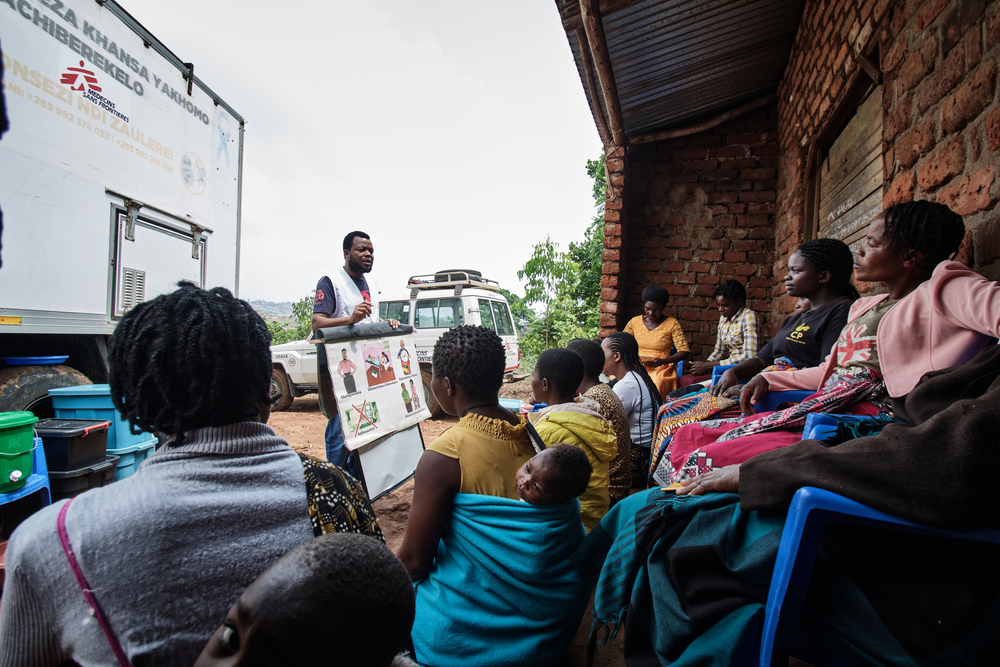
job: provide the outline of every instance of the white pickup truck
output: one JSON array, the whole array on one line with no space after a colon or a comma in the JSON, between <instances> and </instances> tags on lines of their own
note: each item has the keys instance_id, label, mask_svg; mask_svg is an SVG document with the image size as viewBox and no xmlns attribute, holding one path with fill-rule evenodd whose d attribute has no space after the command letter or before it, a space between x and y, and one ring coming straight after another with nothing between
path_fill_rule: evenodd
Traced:
<instances>
[{"instance_id":1,"label":"white pickup truck","mask_svg":"<svg viewBox=\"0 0 1000 667\"><path fill-rule=\"evenodd\" d=\"M379 316L383 319L394 319L413 326L415 351L421 370L425 403L435 417L441 411L430 389L433 351L437 339L450 328L466 324L479 325L495 330L504 344L506 352L506 376L511 379L519 367L520 355L517 335L508 304L496 282L485 278L478 272L470 270L445 270L433 274L412 276L406 284L410 294L395 298L380 299ZM273 408L278 411L288 409L295 397L316 392L318 387L316 345L308 341L295 341L271 347L273 368L272 381L272 395L281 394L282 398Z\"/></svg>"}]
</instances>

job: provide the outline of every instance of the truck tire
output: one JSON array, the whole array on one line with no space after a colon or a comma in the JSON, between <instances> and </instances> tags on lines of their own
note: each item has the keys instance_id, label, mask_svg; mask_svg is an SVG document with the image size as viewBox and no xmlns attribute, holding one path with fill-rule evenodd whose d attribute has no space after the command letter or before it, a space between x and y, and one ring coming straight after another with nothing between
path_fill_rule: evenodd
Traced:
<instances>
[{"instance_id":1,"label":"truck tire","mask_svg":"<svg viewBox=\"0 0 1000 667\"><path fill-rule=\"evenodd\" d=\"M51 389L93 384L88 378L76 369L61 364L57 365L15 366L0 370L0 412L17 411L31 411L40 419L54 417L54 412L47 391Z\"/></svg>"},{"instance_id":2,"label":"truck tire","mask_svg":"<svg viewBox=\"0 0 1000 667\"><path fill-rule=\"evenodd\" d=\"M272 411L280 412L286 410L292 405L294 398L291 393L289 383L286 375L283 369L277 366L272 368L272 375L270 393L272 400L280 393L280 399L272 405Z\"/></svg>"},{"instance_id":3,"label":"truck tire","mask_svg":"<svg viewBox=\"0 0 1000 667\"><path fill-rule=\"evenodd\" d=\"M432 373L430 370L421 370L421 376L425 405L430 412L432 418L437 418L442 414L442 410L431 389Z\"/></svg>"}]
</instances>

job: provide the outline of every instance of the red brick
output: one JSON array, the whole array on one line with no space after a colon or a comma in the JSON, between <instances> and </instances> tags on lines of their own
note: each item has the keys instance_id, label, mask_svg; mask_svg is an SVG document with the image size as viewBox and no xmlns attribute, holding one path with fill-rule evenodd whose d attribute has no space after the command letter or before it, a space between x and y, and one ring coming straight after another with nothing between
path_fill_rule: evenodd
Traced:
<instances>
[{"instance_id":1,"label":"red brick","mask_svg":"<svg viewBox=\"0 0 1000 667\"><path fill-rule=\"evenodd\" d=\"M602 259L605 261L618 261L620 258L620 251L616 249L605 249L602 254Z\"/></svg>"},{"instance_id":2,"label":"red brick","mask_svg":"<svg viewBox=\"0 0 1000 667\"><path fill-rule=\"evenodd\" d=\"M882 67L884 72L891 72L897 66L908 51L907 48L905 36L899 35L894 46L888 52L882 61ZM846 43L841 51L846 55Z\"/></svg>"},{"instance_id":3,"label":"red brick","mask_svg":"<svg viewBox=\"0 0 1000 667\"><path fill-rule=\"evenodd\" d=\"M707 149L701 148L691 148L682 150L674 151L672 157L674 161L695 160L706 158L708 153Z\"/></svg>"},{"instance_id":4,"label":"red brick","mask_svg":"<svg viewBox=\"0 0 1000 667\"><path fill-rule=\"evenodd\" d=\"M718 168L719 160L706 159L701 160L693 160L684 163L685 170L689 172L698 171L710 171Z\"/></svg>"},{"instance_id":5,"label":"red brick","mask_svg":"<svg viewBox=\"0 0 1000 667\"><path fill-rule=\"evenodd\" d=\"M599 323L602 328L603 335L605 337L612 332L617 330L617 317L614 315L606 313L602 313L599 319Z\"/></svg>"},{"instance_id":6,"label":"red brick","mask_svg":"<svg viewBox=\"0 0 1000 667\"><path fill-rule=\"evenodd\" d=\"M620 222L620 210L607 210L606 208L604 215L604 219L606 223L611 222Z\"/></svg>"},{"instance_id":7,"label":"red brick","mask_svg":"<svg viewBox=\"0 0 1000 667\"><path fill-rule=\"evenodd\" d=\"M751 145L751 154L758 156L772 155L776 155L780 154L781 150L777 143L762 143L758 144Z\"/></svg>"},{"instance_id":8,"label":"red brick","mask_svg":"<svg viewBox=\"0 0 1000 667\"><path fill-rule=\"evenodd\" d=\"M615 275L619 273L620 269L619 262L612 262L603 262L602 267L602 274L609 275Z\"/></svg>"},{"instance_id":9,"label":"red brick","mask_svg":"<svg viewBox=\"0 0 1000 667\"><path fill-rule=\"evenodd\" d=\"M914 35L918 34L931 24L944 8L949 4L949 0L932 0L924 5L917 13L913 23L913 31Z\"/></svg>"},{"instance_id":10,"label":"red brick","mask_svg":"<svg viewBox=\"0 0 1000 667\"><path fill-rule=\"evenodd\" d=\"M988 265L1000 258L1000 217L995 217L990 220L980 225L975 231L975 256L980 266Z\"/></svg>"},{"instance_id":11,"label":"red brick","mask_svg":"<svg viewBox=\"0 0 1000 667\"><path fill-rule=\"evenodd\" d=\"M752 252L747 254L747 260L752 264L764 264L772 261L772 257L770 252Z\"/></svg>"},{"instance_id":12,"label":"red brick","mask_svg":"<svg viewBox=\"0 0 1000 667\"><path fill-rule=\"evenodd\" d=\"M985 38L985 48L988 52L995 45L1000 43L1000 7L994 5L985 20L986 25Z\"/></svg>"},{"instance_id":13,"label":"red brick","mask_svg":"<svg viewBox=\"0 0 1000 667\"><path fill-rule=\"evenodd\" d=\"M623 159L613 158L611 159L607 159L605 163L607 172L616 172L624 170L624 164Z\"/></svg>"},{"instance_id":14,"label":"red brick","mask_svg":"<svg viewBox=\"0 0 1000 667\"><path fill-rule=\"evenodd\" d=\"M713 285L700 285L695 288L693 292L695 296L710 297L714 291Z\"/></svg>"},{"instance_id":15,"label":"red brick","mask_svg":"<svg viewBox=\"0 0 1000 667\"><path fill-rule=\"evenodd\" d=\"M724 254L723 261L728 262L742 262L747 261L747 252L726 252Z\"/></svg>"},{"instance_id":16,"label":"red brick","mask_svg":"<svg viewBox=\"0 0 1000 667\"><path fill-rule=\"evenodd\" d=\"M701 273L706 273L710 271L712 265L710 263L702 262L690 262L688 265L688 270L692 272Z\"/></svg>"},{"instance_id":17,"label":"red brick","mask_svg":"<svg viewBox=\"0 0 1000 667\"><path fill-rule=\"evenodd\" d=\"M963 172L965 165L965 153L963 137L957 136L950 143L933 156L920 168L918 176L918 183L925 192L932 190L949 181L955 176Z\"/></svg>"},{"instance_id":18,"label":"red brick","mask_svg":"<svg viewBox=\"0 0 1000 667\"><path fill-rule=\"evenodd\" d=\"M750 265L745 264L741 264L736 266L736 274L742 276L747 276L751 275L756 272L757 267Z\"/></svg>"},{"instance_id":19,"label":"red brick","mask_svg":"<svg viewBox=\"0 0 1000 667\"><path fill-rule=\"evenodd\" d=\"M723 264L717 264L715 267L716 274L721 276L728 275L733 275L739 267L734 267L733 265Z\"/></svg>"},{"instance_id":20,"label":"red brick","mask_svg":"<svg viewBox=\"0 0 1000 667\"><path fill-rule=\"evenodd\" d=\"M695 280L694 274L686 273L676 275L676 282L680 284L694 284ZM685 292L686 294L686 287Z\"/></svg>"},{"instance_id":21,"label":"red brick","mask_svg":"<svg viewBox=\"0 0 1000 667\"><path fill-rule=\"evenodd\" d=\"M772 179L776 178L776 170L772 168L763 168L759 169L743 169L740 173L740 178L749 180L756 179Z\"/></svg>"},{"instance_id":22,"label":"red brick","mask_svg":"<svg viewBox=\"0 0 1000 667\"><path fill-rule=\"evenodd\" d=\"M746 212L747 205L744 203L734 203L729 205L728 210L729 214L741 214Z\"/></svg>"},{"instance_id":23,"label":"red brick","mask_svg":"<svg viewBox=\"0 0 1000 667\"><path fill-rule=\"evenodd\" d=\"M605 209L621 210L622 206L622 202L619 200L615 200L607 199L605 203Z\"/></svg>"},{"instance_id":24,"label":"red brick","mask_svg":"<svg viewBox=\"0 0 1000 667\"><path fill-rule=\"evenodd\" d=\"M738 199L742 202L765 202L774 201L776 198L776 193L773 191L764 191L758 192L741 192Z\"/></svg>"},{"instance_id":25,"label":"red brick","mask_svg":"<svg viewBox=\"0 0 1000 667\"><path fill-rule=\"evenodd\" d=\"M899 70L897 80L898 90L900 94L904 93L912 89L930 72L934 65L937 49L937 39L931 35L925 39L922 47L918 50L911 50L910 54L903 62Z\"/></svg>"},{"instance_id":26,"label":"red brick","mask_svg":"<svg viewBox=\"0 0 1000 667\"><path fill-rule=\"evenodd\" d=\"M953 93L944 99L941 106L941 121L944 132L951 133L961 130L970 120L978 115L993 99L996 75L996 61L988 60Z\"/></svg>"},{"instance_id":27,"label":"red brick","mask_svg":"<svg viewBox=\"0 0 1000 667\"><path fill-rule=\"evenodd\" d=\"M970 177L964 177L941 192L937 201L946 205L959 215L969 215L988 208L992 205L993 201L990 196L989 191L994 180L996 168L993 164L975 173Z\"/></svg>"},{"instance_id":28,"label":"red brick","mask_svg":"<svg viewBox=\"0 0 1000 667\"><path fill-rule=\"evenodd\" d=\"M617 287L619 283L619 276L614 276L602 275L601 280L601 287Z\"/></svg>"},{"instance_id":29,"label":"red brick","mask_svg":"<svg viewBox=\"0 0 1000 667\"><path fill-rule=\"evenodd\" d=\"M972 268L975 266L975 256L973 242L973 235L971 230L967 230L956 254L954 260L963 264L967 267Z\"/></svg>"},{"instance_id":30,"label":"red brick","mask_svg":"<svg viewBox=\"0 0 1000 667\"><path fill-rule=\"evenodd\" d=\"M968 144L970 149L969 160L971 163L975 163L979 161L981 152L981 142L979 136L979 125L974 123L968 126L964 134L968 137Z\"/></svg>"},{"instance_id":31,"label":"red brick","mask_svg":"<svg viewBox=\"0 0 1000 667\"><path fill-rule=\"evenodd\" d=\"M701 253L700 259L705 262L719 262L722 258L722 253L718 251L712 250L706 250Z\"/></svg>"},{"instance_id":32,"label":"red brick","mask_svg":"<svg viewBox=\"0 0 1000 667\"><path fill-rule=\"evenodd\" d=\"M647 257L651 259L666 259L673 258L674 254L674 250L660 249L648 249L646 252Z\"/></svg>"},{"instance_id":33,"label":"red brick","mask_svg":"<svg viewBox=\"0 0 1000 667\"><path fill-rule=\"evenodd\" d=\"M720 280L719 276L715 275L705 274L699 274L696 279L697 284L719 284Z\"/></svg>"},{"instance_id":34,"label":"red brick","mask_svg":"<svg viewBox=\"0 0 1000 667\"><path fill-rule=\"evenodd\" d=\"M966 56L966 66L967 70L972 70L980 63L982 55L982 24L978 23L969 30L965 40Z\"/></svg>"},{"instance_id":35,"label":"red brick","mask_svg":"<svg viewBox=\"0 0 1000 667\"><path fill-rule=\"evenodd\" d=\"M947 54L941 65L935 68L934 73L925 79L917 92L916 100L918 113L923 113L938 102L953 89L965 75L965 51L962 45L958 45Z\"/></svg>"},{"instance_id":36,"label":"red brick","mask_svg":"<svg viewBox=\"0 0 1000 667\"><path fill-rule=\"evenodd\" d=\"M883 127L883 138L887 143L892 144L899 135L909 127L910 123L910 109L912 101L912 95L908 94L900 98L898 103L892 111L884 116Z\"/></svg>"},{"instance_id":37,"label":"red brick","mask_svg":"<svg viewBox=\"0 0 1000 667\"><path fill-rule=\"evenodd\" d=\"M619 290L612 288L603 288L601 291L601 299L605 301L616 301L619 297Z\"/></svg>"},{"instance_id":38,"label":"red brick","mask_svg":"<svg viewBox=\"0 0 1000 667\"><path fill-rule=\"evenodd\" d=\"M740 251L752 251L763 250L763 241L743 240L735 240L731 242L733 250Z\"/></svg>"},{"instance_id":39,"label":"red brick","mask_svg":"<svg viewBox=\"0 0 1000 667\"><path fill-rule=\"evenodd\" d=\"M752 215L771 215L776 213L776 206L775 202L765 203L749 204L747 212Z\"/></svg>"},{"instance_id":40,"label":"red brick","mask_svg":"<svg viewBox=\"0 0 1000 667\"><path fill-rule=\"evenodd\" d=\"M672 248L685 248L689 247L688 241L684 239L675 237L671 239L667 245Z\"/></svg>"},{"instance_id":41,"label":"red brick","mask_svg":"<svg viewBox=\"0 0 1000 667\"><path fill-rule=\"evenodd\" d=\"M677 250L677 258L683 260L690 260L693 256L693 252L690 250Z\"/></svg>"},{"instance_id":42,"label":"red brick","mask_svg":"<svg viewBox=\"0 0 1000 667\"><path fill-rule=\"evenodd\" d=\"M1000 108L988 113L985 118L985 129L987 142L987 146L990 151L995 151L1000 150Z\"/></svg>"},{"instance_id":43,"label":"red brick","mask_svg":"<svg viewBox=\"0 0 1000 667\"><path fill-rule=\"evenodd\" d=\"M702 180L706 181L721 180L734 179L739 176L739 172L734 169L721 169L714 171L710 171L702 173Z\"/></svg>"},{"instance_id":44,"label":"red brick","mask_svg":"<svg viewBox=\"0 0 1000 667\"><path fill-rule=\"evenodd\" d=\"M712 157L728 157L732 158L745 157L750 154L746 146L741 145L737 146L724 146L710 149L709 154Z\"/></svg>"}]
</instances>

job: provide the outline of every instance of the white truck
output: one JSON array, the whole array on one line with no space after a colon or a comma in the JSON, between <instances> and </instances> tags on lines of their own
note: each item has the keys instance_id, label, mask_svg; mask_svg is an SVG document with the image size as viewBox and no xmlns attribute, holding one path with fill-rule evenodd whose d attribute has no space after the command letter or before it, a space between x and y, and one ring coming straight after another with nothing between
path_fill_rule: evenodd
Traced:
<instances>
[{"instance_id":1,"label":"white truck","mask_svg":"<svg viewBox=\"0 0 1000 667\"><path fill-rule=\"evenodd\" d=\"M122 315L135 304L172 290L182 278L204 287L224 286L238 293L241 189L244 119L194 75L194 65L180 60L113 0L21 0L0 3L4 90L11 129L0 139L0 199L4 222L0 300L0 411L30 409L41 417L51 415L45 392L54 387L107 381L106 342Z\"/></svg>"},{"instance_id":2,"label":"white truck","mask_svg":"<svg viewBox=\"0 0 1000 667\"><path fill-rule=\"evenodd\" d=\"M505 377L512 380L519 366L520 354L517 335L508 304L497 282L484 278L480 272L469 270L444 270L433 274L412 276L407 282L408 294L393 298L380 297L379 316L383 319L394 319L413 326L414 351L421 370L425 403L434 417L441 412L430 388L434 345L443 333L453 327L467 324L480 325L494 330L502 340L506 351ZM275 406L276 411L287 409L295 397L315 392L318 386L316 344L306 341L295 341L271 347L273 368L272 395L282 394L282 398Z\"/></svg>"}]
</instances>

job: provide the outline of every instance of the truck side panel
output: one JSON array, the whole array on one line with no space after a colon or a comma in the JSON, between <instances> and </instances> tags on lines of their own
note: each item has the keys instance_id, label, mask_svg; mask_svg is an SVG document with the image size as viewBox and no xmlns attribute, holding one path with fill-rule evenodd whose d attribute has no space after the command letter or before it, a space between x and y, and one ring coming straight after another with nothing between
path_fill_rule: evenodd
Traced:
<instances>
[{"instance_id":1,"label":"truck side panel","mask_svg":"<svg viewBox=\"0 0 1000 667\"><path fill-rule=\"evenodd\" d=\"M102 315L110 332L121 307L123 282L145 273L145 300L171 288L178 278L194 279L205 286L237 287L242 120L195 83L190 89L185 70L146 41L107 5L87 0L45 3L39 0L0 3L0 24L4 25L2 62L10 128L0 144L0 198L5 212L4 271L0 273L0 315L19 311ZM132 240L120 234L118 214L127 210L127 199L142 203L137 218L145 223ZM189 252L195 236L202 239L197 260ZM151 251L160 244L171 249L167 254ZM123 261L146 263L138 266L122 265ZM149 236L154 227L163 237Z\"/></svg>"}]
</instances>

